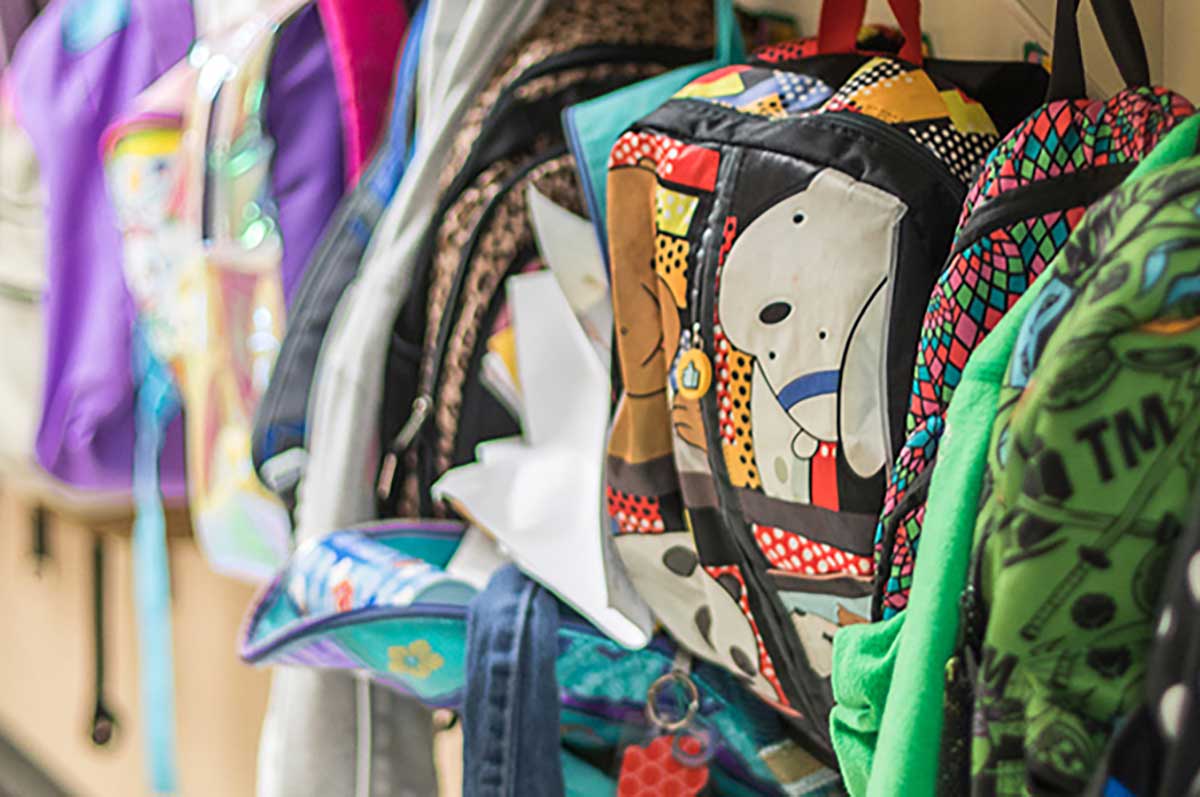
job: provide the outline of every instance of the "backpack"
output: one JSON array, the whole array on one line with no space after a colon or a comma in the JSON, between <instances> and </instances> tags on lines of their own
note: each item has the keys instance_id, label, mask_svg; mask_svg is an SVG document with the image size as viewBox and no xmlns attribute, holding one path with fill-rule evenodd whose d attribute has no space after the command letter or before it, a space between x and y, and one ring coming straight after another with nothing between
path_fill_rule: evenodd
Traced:
<instances>
[{"instance_id":1,"label":"backpack","mask_svg":"<svg viewBox=\"0 0 1200 797\"><path fill-rule=\"evenodd\" d=\"M833 764L828 725L832 634L841 626L866 620L870 613L873 532L891 452L899 447L912 357L924 304L950 241L969 177L1005 129L1027 113L1043 84L1036 67L924 60L920 48L919 3L892 2L905 37L902 58L854 52L865 4L824 4L815 58L796 57L805 47L795 42L759 51L747 64L720 69L696 80L618 140L609 162L608 219L617 351L623 388L608 447L608 505L617 549L636 587L671 634L693 653L723 666L792 718L820 759ZM986 107L971 96L1001 99Z\"/></svg>"},{"instance_id":2,"label":"backpack","mask_svg":"<svg viewBox=\"0 0 1200 797\"><path fill-rule=\"evenodd\" d=\"M459 575L455 553L469 544L462 524L454 521L383 521L329 533L297 551L287 566L256 601L239 636L239 655L250 664L353 670L429 706L464 711L468 636L468 603L489 579ZM780 718L744 690L738 680L713 665L689 659L667 636L658 633L644 649L631 651L610 639L565 606L558 605L558 652L555 663L560 699L563 749L583 752L587 761L615 761L627 746L656 732L645 707L654 682L666 676L693 684L698 696L696 730L704 734L713 793L728 795L778 795L781 782L807 786L811 768L795 765L808 759L788 738ZM566 767L567 793L583 796L617 792L610 779L605 790L581 788ZM798 788L787 793L825 794ZM660 711L673 705L666 694ZM650 777L647 786L662 785Z\"/></svg>"},{"instance_id":3,"label":"backpack","mask_svg":"<svg viewBox=\"0 0 1200 797\"><path fill-rule=\"evenodd\" d=\"M134 314L121 273L121 238L106 196L98 144L105 128L123 114L129 102L184 55L194 36L191 3L187 0L130 0L119 2L58 2L50 4L28 27L6 72L20 123L29 135L38 160L45 203L46 253L46 289L43 313L45 353L35 449L37 463L54 477L74 487L98 491L129 491L134 433L131 328ZM181 437L175 429L168 444L162 486L170 497L183 494ZM92 102L73 101L80 97L92 97Z\"/></svg>"},{"instance_id":4,"label":"backpack","mask_svg":"<svg viewBox=\"0 0 1200 797\"><path fill-rule=\"evenodd\" d=\"M479 441L515 435L519 423L504 398L513 388L505 357L511 335L500 287L508 275L540 267L525 209L526 189L531 185L555 203L580 214L583 201L558 117L566 106L682 64L708 57L713 39L712 3L708 0L688 0L668 17L635 0L571 0L550 5L501 65L464 117L442 174L436 222L427 231L417 259L415 283L396 320L388 361L381 421L383 459L379 477L379 516L429 516L447 512L429 495L432 482L450 467L472 461Z\"/></svg>"},{"instance_id":5,"label":"backpack","mask_svg":"<svg viewBox=\"0 0 1200 797\"><path fill-rule=\"evenodd\" d=\"M258 483L249 460L249 416L269 373L283 323L283 227L273 186L274 171L295 160L278 148L268 121L273 106L287 106L284 119L302 102L312 113L322 109L311 93L320 89L323 38L315 6L290 0L265 13L255 14L230 31L197 42L191 55L139 96L129 116L106 131L103 152L111 199L124 239L124 273L139 313L131 332L133 347L132 370L136 385L133 494L136 510L133 539L142 688L151 779L155 792L174 793L176 780L169 572L160 473L167 428L185 404L189 506L196 536L211 565L218 571L252 580L267 579L286 558L290 545L290 524L285 508ZM306 151L333 142L326 152L339 153L340 138L317 132ZM313 213L314 203L308 200L295 214ZM340 163L333 159L335 179L340 186ZM320 186L322 171L313 169L314 185Z\"/></svg>"},{"instance_id":6,"label":"backpack","mask_svg":"<svg viewBox=\"0 0 1200 797\"><path fill-rule=\"evenodd\" d=\"M411 18L396 75L396 86L388 125L378 149L352 191L343 199L310 261L290 306L288 324L271 377L255 416L252 449L255 466L265 485L289 500L304 465L305 418L320 346L338 301L356 274L372 233L401 179L414 146L410 120L415 108L414 88L421 42L428 8L423 2Z\"/></svg>"},{"instance_id":7,"label":"backpack","mask_svg":"<svg viewBox=\"0 0 1200 797\"><path fill-rule=\"evenodd\" d=\"M945 428L944 414L970 354L1063 247L1088 206L1119 185L1176 122L1194 111L1190 102L1174 92L1149 85L1149 73L1137 21L1127 0L1097 0L1093 3L1128 88L1104 102L1086 99L1076 15L1078 3L1064 0L1058 4L1053 75L1046 103L1015 128L988 156L967 197L950 254L929 300L921 330L904 430L908 438L898 452L890 474L880 523L875 534L875 598L871 612L874 620L890 617L906 607L924 514L925 501L940 440Z\"/></svg>"},{"instance_id":8,"label":"backpack","mask_svg":"<svg viewBox=\"0 0 1200 797\"><path fill-rule=\"evenodd\" d=\"M963 794L969 777L972 794L1083 793L1119 720L1139 705L1164 577L1200 483L1200 182L1200 158L1192 156L1157 172L1128 182L1088 212L1058 260L1046 274L1018 334L999 397L999 410L992 429L967 585L961 600L960 652L949 668L959 679L947 688L947 711L969 723L972 742L939 769L957 777L949 792ZM947 736L964 733L963 725L950 725ZM1196 128L1188 132L1194 153Z\"/></svg>"},{"instance_id":9,"label":"backpack","mask_svg":"<svg viewBox=\"0 0 1200 797\"><path fill-rule=\"evenodd\" d=\"M339 126L314 131L299 151L290 131L275 140L280 118L297 122L335 102L322 29L315 6L291 1L247 20L230 33L204 41L193 58L181 63L142 97L134 114L111 129L105 139L111 192L126 240L125 272L150 354L170 366L186 413L188 489L194 529L210 562L217 570L252 580L267 579L282 562L290 546L290 521L282 504L257 481L249 455L251 420L273 364L282 332L288 276L294 277L306 248L307 228L288 257L296 225L322 226L331 208L326 184L341 185ZM213 63L214 52L240 66L238 73L215 82L200 64ZM324 153L320 169L307 164L310 180L294 180L299 153ZM173 413L165 404L139 428L139 438L168 423ZM266 87L265 101L238 106L231 96L251 97ZM289 170L286 190L278 193L279 170Z\"/></svg>"}]
</instances>

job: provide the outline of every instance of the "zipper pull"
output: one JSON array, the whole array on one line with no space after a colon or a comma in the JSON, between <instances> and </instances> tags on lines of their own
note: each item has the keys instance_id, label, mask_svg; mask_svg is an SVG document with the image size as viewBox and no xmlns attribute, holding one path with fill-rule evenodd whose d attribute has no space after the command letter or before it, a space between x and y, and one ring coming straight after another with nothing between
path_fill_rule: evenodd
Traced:
<instances>
[{"instance_id":1,"label":"zipper pull","mask_svg":"<svg viewBox=\"0 0 1200 797\"><path fill-rule=\"evenodd\" d=\"M382 461L377 484L377 493L380 499L385 501L390 498L394 486L395 476L398 469L400 454L408 449L425 424L432 410L432 398L427 395L419 395L413 402L408 419L393 439Z\"/></svg>"}]
</instances>

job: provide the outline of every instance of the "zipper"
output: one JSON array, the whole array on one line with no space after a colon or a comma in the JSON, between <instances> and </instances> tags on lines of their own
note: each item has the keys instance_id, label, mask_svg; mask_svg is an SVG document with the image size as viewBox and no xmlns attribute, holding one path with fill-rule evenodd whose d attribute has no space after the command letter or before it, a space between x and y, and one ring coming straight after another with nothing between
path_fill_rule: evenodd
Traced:
<instances>
[{"instance_id":1,"label":"zipper","mask_svg":"<svg viewBox=\"0 0 1200 797\"><path fill-rule=\"evenodd\" d=\"M966 223L959 232L951 254L951 258L961 253L987 235L1001 228L1025 219L1082 206L1089 206L1119 186L1137 165L1134 163L1108 165L1062 175L1051 179L1030 183L1005 192L985 202L971 212Z\"/></svg>"},{"instance_id":2,"label":"zipper","mask_svg":"<svg viewBox=\"0 0 1200 797\"><path fill-rule=\"evenodd\" d=\"M842 128L870 139L882 140L923 164L924 168L937 178L938 182L961 200L967 190L965 184L952 173L948 165L931 150L907 134L893 126L874 117L848 111L834 111L805 116L774 120L773 124L803 128L810 127ZM692 98L669 100L670 105L683 105L700 114L718 116L745 121L756 119L740 110ZM728 146L729 142L716 140L672 130L668 125L662 131L676 137L684 134L696 142ZM804 161L803 153L781 153ZM658 127L651 118L645 126L652 129ZM778 152L772 148L759 146L767 151Z\"/></svg>"},{"instance_id":3,"label":"zipper","mask_svg":"<svg viewBox=\"0 0 1200 797\"><path fill-rule=\"evenodd\" d=\"M812 741L824 749L828 747L828 730L821 723L822 713L810 704L809 692L797 677L798 671L807 673L815 678L775 591L768 581L767 569L761 562L761 553L753 543L747 521L739 515L737 496L728 481L718 428L714 423L705 422L710 467L714 475L725 528L732 531L733 542L739 552L744 577L755 604L765 609L754 618L774 639L776 652L782 655L786 668L776 664L776 673L788 684L784 691L801 704L794 707L803 714L805 723L811 728ZM930 176L961 200L966 187L934 153L906 134L874 118L846 112L834 112L792 120L797 127L837 127L858 133L867 138L884 142L920 164ZM715 291L713 276L718 256L718 247L714 245L714 218L723 221L723 207L727 204L719 195L705 231L706 241L697 271L700 318L692 317L692 322L700 325L703 340L713 346ZM722 156L718 184L731 184L740 164L741 154L738 147L721 144ZM706 420L716 417L715 393L711 389L701 400ZM736 110L703 103L704 107L727 116L746 118ZM894 274L889 272L888 283L893 282ZM682 100L690 105L698 101ZM803 156L791 156L803 161Z\"/></svg>"},{"instance_id":4,"label":"zipper","mask_svg":"<svg viewBox=\"0 0 1200 797\"><path fill-rule=\"evenodd\" d=\"M496 194L484 208L462 253L445 305L445 310L439 324L436 342L430 358L432 365L429 378L422 378L418 393L412 404L409 416L385 452L377 487L378 496L385 501L389 500L395 489L400 457L415 444L425 449L431 441L419 439L431 416L434 404L434 394L441 380L442 360L449 338L459 318L453 311L457 306L480 238L499 205L517 184L544 163L567 154L565 148L560 146L529 161L506 179ZM419 457L422 485L432 484L432 456Z\"/></svg>"},{"instance_id":5,"label":"zipper","mask_svg":"<svg viewBox=\"0 0 1200 797\"><path fill-rule=\"evenodd\" d=\"M783 655L789 674L804 661L798 641L780 618L786 618L786 613L769 585L760 559L762 554L753 543L748 524L737 511L739 504L725 467L718 425L707 421L717 416L716 391L711 388L701 399L709 462L719 500L723 526L729 531L740 557L740 569L746 582L748 601L766 610L755 614L756 621L776 643L773 647ZM696 279L699 289L699 319L692 315L691 322L700 326L702 340L710 347L715 346L713 331L714 327L716 296L713 278L719 256L719 237L714 230L722 229L729 199L718 194L705 229L701 260L698 264ZM783 676L784 668L776 664L775 670L780 679L789 681L789 690L803 705L793 707L803 714L805 723L811 726L819 725L819 715L808 703L806 691L797 688L794 677ZM728 184L739 169L742 154L739 150L726 148L722 153L718 184ZM824 739L827 734L817 734L816 740Z\"/></svg>"},{"instance_id":6,"label":"zipper","mask_svg":"<svg viewBox=\"0 0 1200 797\"><path fill-rule=\"evenodd\" d=\"M516 101L517 91L534 80L556 72L609 63L658 63L670 68L697 60L697 51L684 48L644 45L600 46L580 48L552 56L532 66L515 79L502 91L482 125L470 154L444 194L436 217L441 218L457 198L478 176L485 149L477 143L490 140L495 127ZM424 428L432 411L433 393L440 379L441 356L452 325L446 323L452 313L446 311L440 324L432 377L414 399L409 417L384 454L376 487L377 497L387 502L395 491L400 456L413 444ZM516 177L508 180L485 210L466 247L446 305L447 311L455 307L480 228L494 211L494 203L511 189L513 184L535 167L555 157L567 154L567 148L559 146L551 152L526 165ZM422 248L421 261L429 263L437 240L430 235Z\"/></svg>"},{"instance_id":7,"label":"zipper","mask_svg":"<svg viewBox=\"0 0 1200 797\"><path fill-rule=\"evenodd\" d=\"M939 182L949 189L955 195L962 196L965 192L965 185L950 170L948 165L931 150L904 132L874 117L851 112L839 111L803 118L814 122L823 121L835 127L841 127L862 133L869 138L878 138L883 139L913 158L925 164L931 174L937 173Z\"/></svg>"},{"instance_id":8,"label":"zipper","mask_svg":"<svg viewBox=\"0 0 1200 797\"><path fill-rule=\"evenodd\" d=\"M427 420L432 411L432 398L422 393L414 399L409 416L402 427L392 440L382 460L377 485L377 495L385 501L390 497L398 468L400 454L407 450Z\"/></svg>"},{"instance_id":9,"label":"zipper","mask_svg":"<svg viewBox=\"0 0 1200 797\"><path fill-rule=\"evenodd\" d=\"M568 154L566 148L560 145L535 157L509 176L483 211L463 251L446 303L433 353L430 378L425 391L432 407L433 395L441 381L444 356L451 334L459 318L453 311L459 306L461 296L479 241L501 203L516 186L540 166ZM423 497L436 479L433 456L427 454L420 466L422 480L420 493Z\"/></svg>"}]
</instances>

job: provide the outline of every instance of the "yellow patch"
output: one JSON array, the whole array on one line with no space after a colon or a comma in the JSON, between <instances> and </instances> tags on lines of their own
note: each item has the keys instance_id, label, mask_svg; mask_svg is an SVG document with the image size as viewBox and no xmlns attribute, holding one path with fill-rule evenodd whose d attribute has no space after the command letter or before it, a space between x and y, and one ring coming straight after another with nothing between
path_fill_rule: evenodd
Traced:
<instances>
[{"instance_id":1,"label":"yellow patch","mask_svg":"<svg viewBox=\"0 0 1200 797\"><path fill-rule=\"evenodd\" d=\"M674 98L709 98L735 95L745 90L745 86L740 73L731 73L712 81L690 83L674 95Z\"/></svg>"},{"instance_id":2,"label":"yellow patch","mask_svg":"<svg viewBox=\"0 0 1200 797\"><path fill-rule=\"evenodd\" d=\"M148 157L170 155L178 150L181 138L181 133L178 129L146 128L131 132L122 137L115 145L113 149L113 156L118 157L128 155Z\"/></svg>"},{"instance_id":3,"label":"yellow patch","mask_svg":"<svg viewBox=\"0 0 1200 797\"><path fill-rule=\"evenodd\" d=\"M656 226L661 231L679 237L686 237L698 203L698 197L680 193L659 186L655 191L656 213Z\"/></svg>"},{"instance_id":4,"label":"yellow patch","mask_svg":"<svg viewBox=\"0 0 1200 797\"><path fill-rule=\"evenodd\" d=\"M688 269L687 258L690 251L690 243L685 239L659 233L655 239L655 271L668 288L677 308L686 308L687 275Z\"/></svg>"},{"instance_id":5,"label":"yellow patch","mask_svg":"<svg viewBox=\"0 0 1200 797\"><path fill-rule=\"evenodd\" d=\"M772 118L785 117L787 114L783 106L780 98L778 94L771 94L741 108L743 112Z\"/></svg>"},{"instance_id":6,"label":"yellow patch","mask_svg":"<svg viewBox=\"0 0 1200 797\"><path fill-rule=\"evenodd\" d=\"M947 109L937 88L924 71L914 70L897 76L884 78L856 90L849 95L848 100L862 109L864 113L892 124L940 118L947 116ZM869 71L874 62L869 62L860 69L860 73Z\"/></svg>"},{"instance_id":7,"label":"yellow patch","mask_svg":"<svg viewBox=\"0 0 1200 797\"><path fill-rule=\"evenodd\" d=\"M964 133L976 133L998 135L998 131L983 105L967 99L957 90L948 90L940 93L949 116L955 128Z\"/></svg>"},{"instance_id":8,"label":"yellow patch","mask_svg":"<svg viewBox=\"0 0 1200 797\"><path fill-rule=\"evenodd\" d=\"M729 381L728 390L730 403L728 407L722 407L722 411L727 413L734 431L734 438L732 442L722 436L722 447L730 482L736 487L760 489L761 479L755 464L750 418L749 396L751 391L753 358L730 347L728 359Z\"/></svg>"},{"instance_id":9,"label":"yellow patch","mask_svg":"<svg viewBox=\"0 0 1200 797\"><path fill-rule=\"evenodd\" d=\"M711 385L712 377L712 369L710 360L702 349L690 349L681 355L676 367L675 381L678 387L678 394L683 398L689 400L695 400L704 396Z\"/></svg>"},{"instance_id":10,"label":"yellow patch","mask_svg":"<svg viewBox=\"0 0 1200 797\"><path fill-rule=\"evenodd\" d=\"M499 356L511 378L513 385L520 389L516 360L515 335L514 327L508 326L487 339L487 348L489 352Z\"/></svg>"}]
</instances>

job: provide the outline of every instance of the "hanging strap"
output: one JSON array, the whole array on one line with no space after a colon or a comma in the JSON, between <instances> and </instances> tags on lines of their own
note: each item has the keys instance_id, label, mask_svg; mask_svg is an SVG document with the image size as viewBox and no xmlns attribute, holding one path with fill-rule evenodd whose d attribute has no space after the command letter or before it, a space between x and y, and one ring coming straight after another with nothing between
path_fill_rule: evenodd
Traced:
<instances>
[{"instance_id":1,"label":"hanging strap","mask_svg":"<svg viewBox=\"0 0 1200 797\"><path fill-rule=\"evenodd\" d=\"M133 477L135 513L132 550L141 678L141 700L149 781L153 794L163 796L179 793L174 687L173 644L168 546L160 485L159 463L169 424L180 414L181 400L171 369L154 353L143 324L135 323L133 333L133 372L137 383ZM200 67L190 123L194 129L207 129L220 86L236 75L237 58L214 58ZM199 225L209 183L205 178L203 136L196 136L191 144L193 160L187 167L195 189L185 194L183 206L184 216ZM264 28L269 36L278 30L269 17ZM232 145L228 140L219 142L227 153ZM187 143L180 157L188 158ZM259 43L260 32L249 40ZM224 236L228 227L218 224Z\"/></svg>"},{"instance_id":2,"label":"hanging strap","mask_svg":"<svg viewBox=\"0 0 1200 797\"><path fill-rule=\"evenodd\" d=\"M1129 0L1090 0L1108 48L1127 87L1132 88L1150 85L1150 75L1145 46L1134 10ZM1079 0L1058 0L1056 14L1052 60L1052 72L1046 101L1070 99L1083 99L1087 97L1086 83L1078 25Z\"/></svg>"},{"instance_id":3,"label":"hanging strap","mask_svg":"<svg viewBox=\"0 0 1200 797\"><path fill-rule=\"evenodd\" d=\"M867 0L825 0L822 6L818 32L818 54L856 52L858 36L865 20ZM922 38L920 20L921 9L920 0L887 0L906 41L898 54L902 59L918 65L923 64Z\"/></svg>"},{"instance_id":4,"label":"hanging strap","mask_svg":"<svg viewBox=\"0 0 1200 797\"><path fill-rule=\"evenodd\" d=\"M169 564L165 517L161 500L158 464L168 424L179 412L179 397L169 370L152 352L143 327L135 323L133 333L134 374L137 380L133 474L133 496L136 509L132 545L136 611L137 616L142 716L149 778L154 795L173 795L178 793L178 774L175 713Z\"/></svg>"},{"instance_id":5,"label":"hanging strap","mask_svg":"<svg viewBox=\"0 0 1200 797\"><path fill-rule=\"evenodd\" d=\"M733 0L714 0L715 38L715 59L724 65L742 60L744 56L742 34L736 18Z\"/></svg>"}]
</instances>

